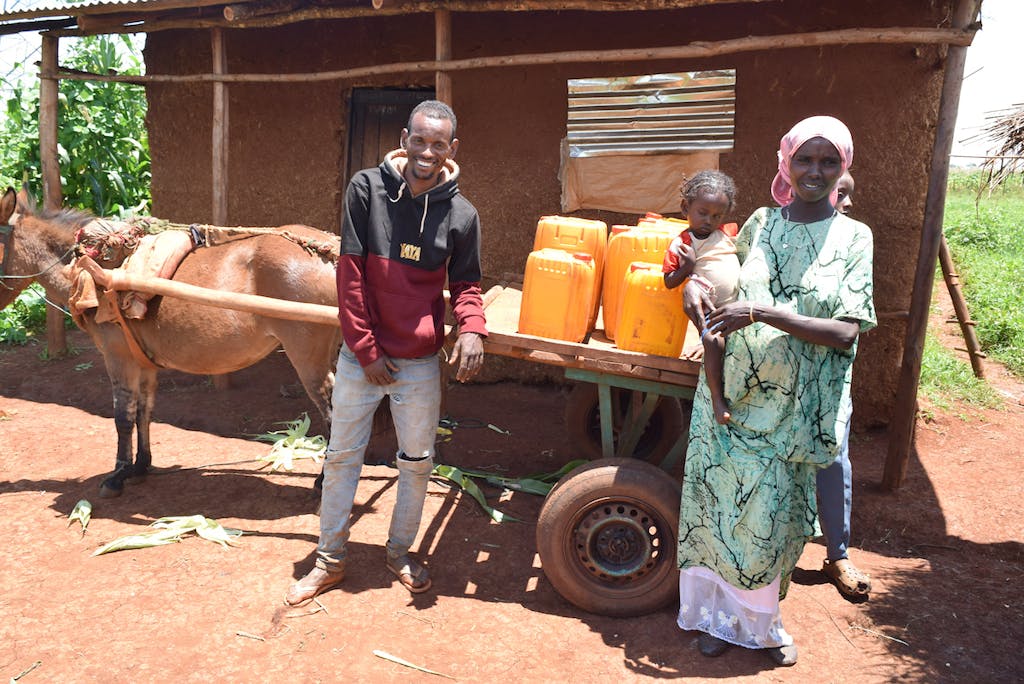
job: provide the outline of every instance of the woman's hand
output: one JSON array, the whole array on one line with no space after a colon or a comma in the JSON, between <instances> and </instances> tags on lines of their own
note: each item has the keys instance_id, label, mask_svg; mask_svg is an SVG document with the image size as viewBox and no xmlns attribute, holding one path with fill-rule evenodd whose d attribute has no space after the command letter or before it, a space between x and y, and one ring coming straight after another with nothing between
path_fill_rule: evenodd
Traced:
<instances>
[{"instance_id":1,"label":"woman's hand","mask_svg":"<svg viewBox=\"0 0 1024 684\"><path fill-rule=\"evenodd\" d=\"M739 301L727 304L712 311L707 322L707 328L709 332L720 334L724 336L743 328L753 323L755 308L750 302Z\"/></svg>"},{"instance_id":2,"label":"woman's hand","mask_svg":"<svg viewBox=\"0 0 1024 684\"><path fill-rule=\"evenodd\" d=\"M691 321L697 325L699 332L703 332L706 326L705 316L715 310L714 305L709 296L698 284L689 280L684 287L682 296L684 311Z\"/></svg>"}]
</instances>

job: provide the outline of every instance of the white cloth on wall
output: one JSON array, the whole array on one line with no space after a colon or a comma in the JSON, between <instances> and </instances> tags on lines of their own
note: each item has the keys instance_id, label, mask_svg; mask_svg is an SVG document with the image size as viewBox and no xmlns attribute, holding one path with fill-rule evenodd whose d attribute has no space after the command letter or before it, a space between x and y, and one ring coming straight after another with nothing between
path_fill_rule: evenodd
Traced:
<instances>
[{"instance_id":1,"label":"white cloth on wall","mask_svg":"<svg viewBox=\"0 0 1024 684\"><path fill-rule=\"evenodd\" d=\"M623 213L642 214L649 211L665 214L678 212L680 208L680 187L683 174L689 177L701 170L718 169L719 151L642 155L615 155L588 157L569 157L567 145L563 144L559 178L562 186L561 212L569 213L582 209L597 209Z\"/></svg>"}]
</instances>

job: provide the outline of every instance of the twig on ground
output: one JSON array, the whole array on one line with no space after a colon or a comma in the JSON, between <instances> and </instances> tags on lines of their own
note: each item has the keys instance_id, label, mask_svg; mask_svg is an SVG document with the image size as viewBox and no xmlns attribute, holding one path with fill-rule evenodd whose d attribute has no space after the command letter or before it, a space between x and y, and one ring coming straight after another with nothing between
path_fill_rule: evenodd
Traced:
<instances>
[{"instance_id":1,"label":"twig on ground","mask_svg":"<svg viewBox=\"0 0 1024 684\"><path fill-rule=\"evenodd\" d=\"M925 543L919 543L915 544L911 544L912 548L931 548L948 550L955 551L960 551L961 549L957 547L946 545L935 544Z\"/></svg>"},{"instance_id":2,"label":"twig on ground","mask_svg":"<svg viewBox=\"0 0 1024 684\"><path fill-rule=\"evenodd\" d=\"M837 630L852 647L857 648L850 638L849 638L838 624L827 607L816 598L812 596L811 598L823 609Z\"/></svg>"},{"instance_id":3,"label":"twig on ground","mask_svg":"<svg viewBox=\"0 0 1024 684\"><path fill-rule=\"evenodd\" d=\"M317 601L318 607L312 610L305 612L297 614L291 614L283 616L288 619L304 617L308 616L313 615L320 612L326 612L326 609Z\"/></svg>"},{"instance_id":4,"label":"twig on ground","mask_svg":"<svg viewBox=\"0 0 1024 684\"><path fill-rule=\"evenodd\" d=\"M41 661L36 660L33 664L23 671L16 676L12 677L10 681L14 682L20 679L41 665Z\"/></svg>"},{"instance_id":5,"label":"twig on ground","mask_svg":"<svg viewBox=\"0 0 1024 684\"><path fill-rule=\"evenodd\" d=\"M325 614L329 614L329 612L325 606L315 597L314 596L313 600Z\"/></svg>"},{"instance_id":6,"label":"twig on ground","mask_svg":"<svg viewBox=\"0 0 1024 684\"><path fill-rule=\"evenodd\" d=\"M420 616L415 615L405 611L396 611L395 615L404 615L414 619L425 623L434 626L434 621Z\"/></svg>"},{"instance_id":7,"label":"twig on ground","mask_svg":"<svg viewBox=\"0 0 1024 684\"><path fill-rule=\"evenodd\" d=\"M267 641L264 637L246 632L242 631L236 631L236 635L239 636L263 642Z\"/></svg>"},{"instance_id":8,"label":"twig on ground","mask_svg":"<svg viewBox=\"0 0 1024 684\"><path fill-rule=\"evenodd\" d=\"M851 628L858 629L867 633L893 641L904 645L909 647L909 643L900 639L893 637L877 631L862 627L858 625L851 625Z\"/></svg>"},{"instance_id":9,"label":"twig on ground","mask_svg":"<svg viewBox=\"0 0 1024 684\"><path fill-rule=\"evenodd\" d=\"M379 649L374 649L373 654L378 657L412 669L420 671L425 673L439 676L450 679L455 680L455 677L419 666Z\"/></svg>"}]
</instances>

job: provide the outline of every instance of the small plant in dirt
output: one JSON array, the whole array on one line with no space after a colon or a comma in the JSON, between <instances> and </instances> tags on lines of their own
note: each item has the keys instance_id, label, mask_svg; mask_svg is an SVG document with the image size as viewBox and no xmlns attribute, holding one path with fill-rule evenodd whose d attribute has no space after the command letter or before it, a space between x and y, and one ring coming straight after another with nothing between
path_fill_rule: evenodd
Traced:
<instances>
[{"instance_id":1,"label":"small plant in dirt","mask_svg":"<svg viewBox=\"0 0 1024 684\"><path fill-rule=\"evenodd\" d=\"M919 391L928 404L944 411L949 411L959 404L964 404L980 408L998 408L1002 406L1002 400L996 391L983 380L975 377L969 364L956 357L953 353L942 345L934 335L927 333L925 342ZM921 410L922 417L929 423L935 413L926 407Z\"/></svg>"},{"instance_id":2,"label":"small plant in dirt","mask_svg":"<svg viewBox=\"0 0 1024 684\"><path fill-rule=\"evenodd\" d=\"M46 320L46 304L42 288L37 285L33 284L18 296L12 304L0 311L0 342L5 343L22 345L45 330Z\"/></svg>"}]
</instances>

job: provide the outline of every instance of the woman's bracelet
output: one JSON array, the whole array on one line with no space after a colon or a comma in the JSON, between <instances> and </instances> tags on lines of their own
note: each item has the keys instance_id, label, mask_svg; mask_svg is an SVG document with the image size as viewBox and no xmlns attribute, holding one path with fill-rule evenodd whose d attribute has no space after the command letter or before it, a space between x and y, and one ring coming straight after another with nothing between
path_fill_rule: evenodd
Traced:
<instances>
[{"instance_id":1,"label":"woman's bracelet","mask_svg":"<svg viewBox=\"0 0 1024 684\"><path fill-rule=\"evenodd\" d=\"M750 323L752 324L756 322L754 316L754 304L753 301L750 305L749 311L749 315Z\"/></svg>"}]
</instances>

